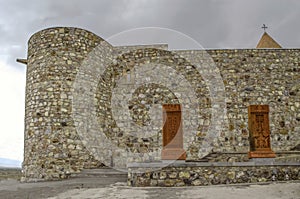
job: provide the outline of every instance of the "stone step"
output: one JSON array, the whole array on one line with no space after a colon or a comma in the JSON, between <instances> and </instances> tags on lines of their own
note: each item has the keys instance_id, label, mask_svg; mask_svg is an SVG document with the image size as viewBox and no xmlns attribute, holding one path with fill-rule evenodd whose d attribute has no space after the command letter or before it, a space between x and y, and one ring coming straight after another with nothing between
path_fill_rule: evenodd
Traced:
<instances>
[{"instance_id":1,"label":"stone step","mask_svg":"<svg viewBox=\"0 0 300 199\"><path fill-rule=\"evenodd\" d=\"M103 168L99 169L85 169L80 172L81 173L72 174L71 177L88 178L93 177L91 178L100 177L98 178L105 177L116 177L124 179L127 179L127 172L117 170L109 168Z\"/></svg>"},{"instance_id":2,"label":"stone step","mask_svg":"<svg viewBox=\"0 0 300 199\"><path fill-rule=\"evenodd\" d=\"M300 155L288 155L290 156L286 156L276 157L275 160L277 162L300 162Z\"/></svg>"}]
</instances>

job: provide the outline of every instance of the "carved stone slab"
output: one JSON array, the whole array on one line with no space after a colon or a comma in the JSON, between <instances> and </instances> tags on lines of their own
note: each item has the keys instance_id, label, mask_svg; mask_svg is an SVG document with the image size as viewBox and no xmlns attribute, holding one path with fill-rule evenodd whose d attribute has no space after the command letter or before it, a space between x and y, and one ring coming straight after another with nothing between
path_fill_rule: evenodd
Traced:
<instances>
[{"instance_id":1,"label":"carved stone slab","mask_svg":"<svg viewBox=\"0 0 300 199\"><path fill-rule=\"evenodd\" d=\"M248 108L248 121L249 133L250 147L249 158L273 158L277 155L271 150L270 139L269 115L269 106L267 105L250 105Z\"/></svg>"},{"instance_id":2,"label":"carved stone slab","mask_svg":"<svg viewBox=\"0 0 300 199\"><path fill-rule=\"evenodd\" d=\"M181 112L181 108L180 104L164 104L163 107L163 121L165 121L163 128L163 142L162 159L165 160L185 160L186 158L186 153L184 149L183 148L183 132L182 127Z\"/></svg>"}]
</instances>

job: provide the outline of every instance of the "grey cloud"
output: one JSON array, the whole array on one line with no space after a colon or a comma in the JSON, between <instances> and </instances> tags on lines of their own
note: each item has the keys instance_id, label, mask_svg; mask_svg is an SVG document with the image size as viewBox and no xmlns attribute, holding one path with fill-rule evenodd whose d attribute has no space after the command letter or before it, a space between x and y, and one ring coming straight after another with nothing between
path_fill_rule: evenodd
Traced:
<instances>
[{"instance_id":1,"label":"grey cloud","mask_svg":"<svg viewBox=\"0 0 300 199\"><path fill-rule=\"evenodd\" d=\"M285 47L299 47L300 43L300 37L298 33L300 29L298 20L300 17L300 2L296 0L254 0L250 1L242 0L213 0L209 1L193 0L104 0L26 0L12 0L3 2L0 11L0 46L1 44L0 54L9 56L9 64L13 67L19 67L14 62L16 57L26 57L26 45L27 41L32 34L44 28L55 26L75 26L88 29L102 37L107 38L112 35L125 30L139 27L152 26L163 27L177 30L190 36L195 39L206 48L251 48L255 47L262 33L260 27L264 22L271 27L267 31L280 43Z\"/></svg>"}]
</instances>

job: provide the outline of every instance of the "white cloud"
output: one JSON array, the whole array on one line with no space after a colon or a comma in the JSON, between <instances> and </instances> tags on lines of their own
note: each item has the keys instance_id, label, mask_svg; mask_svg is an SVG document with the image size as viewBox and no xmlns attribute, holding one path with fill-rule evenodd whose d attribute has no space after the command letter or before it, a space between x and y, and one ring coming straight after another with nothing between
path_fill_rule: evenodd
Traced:
<instances>
[{"instance_id":1,"label":"white cloud","mask_svg":"<svg viewBox=\"0 0 300 199\"><path fill-rule=\"evenodd\" d=\"M1 93L0 102L0 111L1 109L0 120L0 157L21 160L23 159L23 144L24 126L25 94L25 72L20 70L16 70L5 63L0 62L0 89Z\"/></svg>"}]
</instances>

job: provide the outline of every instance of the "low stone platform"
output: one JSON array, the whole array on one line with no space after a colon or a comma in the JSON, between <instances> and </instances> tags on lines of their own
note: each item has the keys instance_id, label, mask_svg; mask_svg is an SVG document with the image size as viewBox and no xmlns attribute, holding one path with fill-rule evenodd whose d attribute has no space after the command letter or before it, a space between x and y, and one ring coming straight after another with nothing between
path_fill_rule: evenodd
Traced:
<instances>
[{"instance_id":1,"label":"low stone platform","mask_svg":"<svg viewBox=\"0 0 300 199\"><path fill-rule=\"evenodd\" d=\"M300 162L294 162L284 163L268 161L268 162L253 161L249 162L205 162L165 161L160 162L138 163L132 163L128 164L128 185L137 187L152 186L198 186L209 185L224 184L247 183L251 183L273 181L285 181L300 180Z\"/></svg>"}]
</instances>

